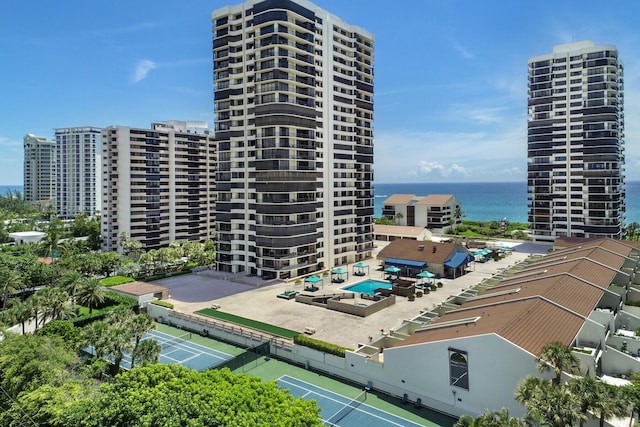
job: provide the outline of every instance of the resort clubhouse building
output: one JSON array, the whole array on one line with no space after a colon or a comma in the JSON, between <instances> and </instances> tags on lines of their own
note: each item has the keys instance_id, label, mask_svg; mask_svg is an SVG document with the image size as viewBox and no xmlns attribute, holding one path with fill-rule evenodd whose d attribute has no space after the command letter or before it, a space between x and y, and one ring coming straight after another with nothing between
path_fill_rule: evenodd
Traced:
<instances>
[{"instance_id":1,"label":"resort clubhouse building","mask_svg":"<svg viewBox=\"0 0 640 427\"><path fill-rule=\"evenodd\" d=\"M217 227L217 268L225 272L257 275L267 279L296 277L365 259L371 258L373 246L373 34L352 25L304 0L251 0L238 5L220 8L212 13L213 32L215 135L218 151L216 223Z\"/></svg>"},{"instance_id":2,"label":"resort clubhouse building","mask_svg":"<svg viewBox=\"0 0 640 427\"><path fill-rule=\"evenodd\" d=\"M618 50L612 45L596 45L589 40L555 46L551 54L529 58L528 139L528 171L529 219L534 240L551 242L557 237L602 237L621 238L625 216L624 167L624 124L623 67L618 58Z\"/></svg>"}]
</instances>

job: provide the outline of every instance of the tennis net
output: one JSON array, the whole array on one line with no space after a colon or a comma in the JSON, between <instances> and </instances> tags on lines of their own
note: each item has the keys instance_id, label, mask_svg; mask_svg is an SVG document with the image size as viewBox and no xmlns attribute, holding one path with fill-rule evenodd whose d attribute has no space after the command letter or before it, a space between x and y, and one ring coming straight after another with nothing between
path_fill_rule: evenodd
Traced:
<instances>
[{"instance_id":1,"label":"tennis net","mask_svg":"<svg viewBox=\"0 0 640 427\"><path fill-rule=\"evenodd\" d=\"M162 348L166 348L171 347L184 342L191 339L192 338L192 334L191 332L187 332L187 333L163 342L159 342Z\"/></svg>"},{"instance_id":2,"label":"tennis net","mask_svg":"<svg viewBox=\"0 0 640 427\"><path fill-rule=\"evenodd\" d=\"M365 390L357 396L337 412L333 415L326 421L326 425L331 426L337 426L337 423L343 419L363 402L366 400L367 394L367 390Z\"/></svg>"}]
</instances>

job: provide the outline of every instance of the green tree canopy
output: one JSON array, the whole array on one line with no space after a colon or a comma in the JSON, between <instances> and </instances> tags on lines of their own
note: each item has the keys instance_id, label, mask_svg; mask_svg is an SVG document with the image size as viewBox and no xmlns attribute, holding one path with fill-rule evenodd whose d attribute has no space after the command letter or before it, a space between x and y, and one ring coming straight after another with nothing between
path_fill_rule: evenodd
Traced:
<instances>
[{"instance_id":1,"label":"green tree canopy","mask_svg":"<svg viewBox=\"0 0 640 427\"><path fill-rule=\"evenodd\" d=\"M102 397L91 408L84 421L91 426L112 426L125 425L133 427L140 426L215 426L240 427L264 425L279 426L320 426L319 409L314 402L295 398L289 393L278 388L275 382L262 382L259 378L241 374L233 374L228 369L199 372L177 365L165 365L156 364L128 371L117 376L112 383L103 385L101 389Z\"/></svg>"},{"instance_id":2,"label":"green tree canopy","mask_svg":"<svg viewBox=\"0 0 640 427\"><path fill-rule=\"evenodd\" d=\"M20 393L32 391L45 384L60 385L69 377L70 368L78 363L78 358L74 350L59 337L54 336L26 335L18 335L8 334L0 345L0 385L8 395L0 393L0 404L6 403L9 398L16 399Z\"/></svg>"}]
</instances>

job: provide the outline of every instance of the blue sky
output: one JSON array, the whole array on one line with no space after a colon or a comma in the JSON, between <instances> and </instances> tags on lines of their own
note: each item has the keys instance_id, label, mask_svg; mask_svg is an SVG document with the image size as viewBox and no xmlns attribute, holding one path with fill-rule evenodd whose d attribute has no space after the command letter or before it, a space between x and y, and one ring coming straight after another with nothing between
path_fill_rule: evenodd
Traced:
<instances>
[{"instance_id":1,"label":"blue sky","mask_svg":"<svg viewBox=\"0 0 640 427\"><path fill-rule=\"evenodd\" d=\"M640 180L640 32L637 27L640 5L636 0L609 2L583 0L524 2L516 1L436 0L316 0L317 5L375 34L375 182L525 181L526 177L526 136L527 58L549 53L554 45L588 38L598 44L616 44L625 67L626 167L628 180ZM62 3L48 0L4 0L0 18L0 184L22 184L22 137L28 133L52 138L55 127L125 125L143 128L158 120L206 120L213 126L212 104L211 11L229 3L221 1L66 0Z\"/></svg>"}]
</instances>

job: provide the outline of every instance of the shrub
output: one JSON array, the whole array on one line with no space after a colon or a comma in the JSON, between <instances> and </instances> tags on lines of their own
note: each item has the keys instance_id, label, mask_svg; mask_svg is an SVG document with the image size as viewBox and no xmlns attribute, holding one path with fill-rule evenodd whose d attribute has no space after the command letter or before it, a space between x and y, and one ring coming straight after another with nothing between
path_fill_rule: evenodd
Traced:
<instances>
[{"instance_id":1,"label":"shrub","mask_svg":"<svg viewBox=\"0 0 640 427\"><path fill-rule=\"evenodd\" d=\"M133 278L125 276L121 276L117 275L119 276L108 277L101 279L100 282L103 286L108 287L110 287L128 283L136 281Z\"/></svg>"},{"instance_id":2,"label":"shrub","mask_svg":"<svg viewBox=\"0 0 640 427\"><path fill-rule=\"evenodd\" d=\"M640 307L640 301L638 300L630 300L625 303L625 305Z\"/></svg>"},{"instance_id":3,"label":"shrub","mask_svg":"<svg viewBox=\"0 0 640 427\"><path fill-rule=\"evenodd\" d=\"M443 283L441 282L437 282L437 286L438 288L442 288L443 287Z\"/></svg>"},{"instance_id":4,"label":"shrub","mask_svg":"<svg viewBox=\"0 0 640 427\"><path fill-rule=\"evenodd\" d=\"M430 292L430 288L428 287L424 289L424 294L429 294Z\"/></svg>"},{"instance_id":5,"label":"shrub","mask_svg":"<svg viewBox=\"0 0 640 427\"><path fill-rule=\"evenodd\" d=\"M423 296L423 292L421 291L417 291L415 295L417 298L418 296L418 298Z\"/></svg>"},{"instance_id":6,"label":"shrub","mask_svg":"<svg viewBox=\"0 0 640 427\"><path fill-rule=\"evenodd\" d=\"M175 308L173 304L166 301L159 300L156 300L151 302L151 304L152 304L167 308L171 309Z\"/></svg>"},{"instance_id":7,"label":"shrub","mask_svg":"<svg viewBox=\"0 0 640 427\"><path fill-rule=\"evenodd\" d=\"M138 304L134 298L118 294L114 292L106 291L104 300L97 308L99 309L109 307L123 305L132 307Z\"/></svg>"},{"instance_id":8,"label":"shrub","mask_svg":"<svg viewBox=\"0 0 640 427\"><path fill-rule=\"evenodd\" d=\"M345 351L350 349L334 344L319 340L314 339L301 334L294 337L294 343L300 345L311 348L316 350L335 355L341 357L345 357Z\"/></svg>"},{"instance_id":9,"label":"shrub","mask_svg":"<svg viewBox=\"0 0 640 427\"><path fill-rule=\"evenodd\" d=\"M78 346L82 338L82 329L74 326L74 322L67 320L53 320L46 324L35 332L37 335L52 336L57 336L62 337L62 339L74 347Z\"/></svg>"},{"instance_id":10,"label":"shrub","mask_svg":"<svg viewBox=\"0 0 640 427\"><path fill-rule=\"evenodd\" d=\"M412 294L408 296L408 300L411 301L415 301L416 296L414 295L416 294Z\"/></svg>"}]
</instances>

